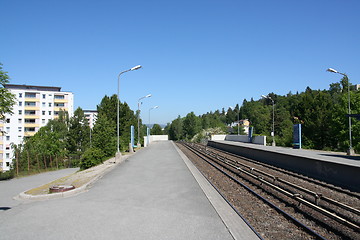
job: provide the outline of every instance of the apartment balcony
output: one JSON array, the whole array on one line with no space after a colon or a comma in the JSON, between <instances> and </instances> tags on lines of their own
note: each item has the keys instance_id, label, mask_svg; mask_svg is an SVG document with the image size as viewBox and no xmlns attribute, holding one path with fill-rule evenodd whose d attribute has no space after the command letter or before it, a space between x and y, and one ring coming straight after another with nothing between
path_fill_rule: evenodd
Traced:
<instances>
[{"instance_id":1,"label":"apartment balcony","mask_svg":"<svg viewBox=\"0 0 360 240\"><path fill-rule=\"evenodd\" d=\"M24 132L24 136L26 137L30 137L35 135L36 132L34 131L32 132Z\"/></svg>"},{"instance_id":2,"label":"apartment balcony","mask_svg":"<svg viewBox=\"0 0 360 240\"><path fill-rule=\"evenodd\" d=\"M54 111L56 112L63 111L68 111L68 108L66 107L54 107Z\"/></svg>"},{"instance_id":3,"label":"apartment balcony","mask_svg":"<svg viewBox=\"0 0 360 240\"><path fill-rule=\"evenodd\" d=\"M68 103L68 99L54 99L54 103Z\"/></svg>"},{"instance_id":4,"label":"apartment balcony","mask_svg":"<svg viewBox=\"0 0 360 240\"><path fill-rule=\"evenodd\" d=\"M40 107L34 106L27 106L25 105L24 109L27 110L33 110L37 111L40 110Z\"/></svg>"},{"instance_id":5,"label":"apartment balcony","mask_svg":"<svg viewBox=\"0 0 360 240\"><path fill-rule=\"evenodd\" d=\"M37 98L33 97L35 98L31 97L25 97L25 102L40 102L40 98Z\"/></svg>"},{"instance_id":6,"label":"apartment balcony","mask_svg":"<svg viewBox=\"0 0 360 240\"><path fill-rule=\"evenodd\" d=\"M24 115L24 118L27 119L38 119L41 117L38 115L32 115L28 114L30 115Z\"/></svg>"},{"instance_id":7,"label":"apartment balcony","mask_svg":"<svg viewBox=\"0 0 360 240\"><path fill-rule=\"evenodd\" d=\"M26 128L31 128L40 127L40 124L34 123L25 123L24 126Z\"/></svg>"}]
</instances>

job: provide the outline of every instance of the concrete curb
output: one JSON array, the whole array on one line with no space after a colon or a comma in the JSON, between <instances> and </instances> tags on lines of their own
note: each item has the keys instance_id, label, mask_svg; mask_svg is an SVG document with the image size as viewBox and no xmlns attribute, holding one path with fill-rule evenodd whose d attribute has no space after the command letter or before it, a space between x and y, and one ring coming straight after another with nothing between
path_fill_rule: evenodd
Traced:
<instances>
[{"instance_id":1,"label":"concrete curb","mask_svg":"<svg viewBox=\"0 0 360 240\"><path fill-rule=\"evenodd\" d=\"M224 199L218 192L208 181L185 154L178 148L174 142L172 142L174 147L184 162L206 196L218 215L221 219L231 235L235 240L248 239L252 239L256 240L261 239L248 224L244 220L243 218L239 216L231 206Z\"/></svg>"},{"instance_id":2,"label":"concrete curb","mask_svg":"<svg viewBox=\"0 0 360 240\"><path fill-rule=\"evenodd\" d=\"M121 161L117 162L114 163L114 158L109 159L108 162L113 164L105 168L93 177L93 178L83 185L75 189L63 192L47 194L36 195L26 194L27 191L32 190L30 189L25 191L14 197L15 200L36 201L41 201L55 199L63 198L77 195L88 190L91 186L93 184L109 172L116 166L123 163L124 162L129 158L135 154L134 152L133 154L129 155L122 156Z\"/></svg>"}]
</instances>

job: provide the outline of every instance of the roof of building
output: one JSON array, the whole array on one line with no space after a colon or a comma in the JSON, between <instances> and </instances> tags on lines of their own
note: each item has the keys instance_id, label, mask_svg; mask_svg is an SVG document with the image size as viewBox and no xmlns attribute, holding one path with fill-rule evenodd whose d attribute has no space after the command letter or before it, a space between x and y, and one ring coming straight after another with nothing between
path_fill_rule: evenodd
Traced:
<instances>
[{"instance_id":1,"label":"roof of building","mask_svg":"<svg viewBox=\"0 0 360 240\"><path fill-rule=\"evenodd\" d=\"M4 87L8 89L15 89L30 90L47 91L56 91L60 92L61 91L61 87L45 86L26 85L11 84L5 84Z\"/></svg>"}]
</instances>

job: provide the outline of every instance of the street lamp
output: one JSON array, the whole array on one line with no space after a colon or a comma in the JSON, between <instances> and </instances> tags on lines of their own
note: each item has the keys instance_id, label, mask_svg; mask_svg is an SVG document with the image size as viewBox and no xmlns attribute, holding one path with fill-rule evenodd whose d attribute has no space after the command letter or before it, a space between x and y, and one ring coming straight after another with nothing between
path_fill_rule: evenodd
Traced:
<instances>
[{"instance_id":1,"label":"street lamp","mask_svg":"<svg viewBox=\"0 0 360 240\"><path fill-rule=\"evenodd\" d=\"M150 126L150 112L151 110L159 108L159 106L155 106L149 109L149 119L148 123Z\"/></svg>"},{"instance_id":2,"label":"street lamp","mask_svg":"<svg viewBox=\"0 0 360 240\"><path fill-rule=\"evenodd\" d=\"M239 115L240 107L238 104L238 115L237 113L238 125L237 123L238 128L237 135L241 135L238 133L240 132L239 129L240 122L239 119ZM231 106L229 107L233 110L234 110L236 109Z\"/></svg>"},{"instance_id":3,"label":"street lamp","mask_svg":"<svg viewBox=\"0 0 360 240\"><path fill-rule=\"evenodd\" d=\"M152 96L153 95L149 94L145 96L138 99L138 140L137 145L139 148L140 144L140 127L139 129L140 123L140 108L141 102L139 101L145 98L148 98Z\"/></svg>"},{"instance_id":4,"label":"street lamp","mask_svg":"<svg viewBox=\"0 0 360 240\"><path fill-rule=\"evenodd\" d=\"M120 137L119 139L120 133L119 125L120 119L120 101L119 97L120 89L120 77L123 73L140 69L142 66L140 65L138 65L130 69L120 72L118 76L118 80L117 97L117 152L115 157L115 161L121 157L120 147Z\"/></svg>"},{"instance_id":5,"label":"street lamp","mask_svg":"<svg viewBox=\"0 0 360 240\"><path fill-rule=\"evenodd\" d=\"M261 97L263 98L270 99L272 102L273 107L272 122L272 134L271 132L272 138L272 146L273 146L277 145L275 144L275 140L274 125L274 100L269 96L262 95Z\"/></svg>"},{"instance_id":6,"label":"street lamp","mask_svg":"<svg viewBox=\"0 0 360 240\"><path fill-rule=\"evenodd\" d=\"M147 145L149 145L150 141L150 130L151 132L150 127L148 127L147 130ZM155 106L149 109L149 118L148 123L150 126L150 112L152 109L156 109L160 107L159 106Z\"/></svg>"},{"instance_id":7,"label":"street lamp","mask_svg":"<svg viewBox=\"0 0 360 240\"><path fill-rule=\"evenodd\" d=\"M344 76L348 82L348 106L349 130L349 149L347 151L347 155L354 155L355 153L352 147L352 133L351 122L351 118L350 113L351 115L350 100L350 85L348 77L345 73L338 72L338 71L332 68L328 68L327 71L330 72L339 74Z\"/></svg>"}]
</instances>

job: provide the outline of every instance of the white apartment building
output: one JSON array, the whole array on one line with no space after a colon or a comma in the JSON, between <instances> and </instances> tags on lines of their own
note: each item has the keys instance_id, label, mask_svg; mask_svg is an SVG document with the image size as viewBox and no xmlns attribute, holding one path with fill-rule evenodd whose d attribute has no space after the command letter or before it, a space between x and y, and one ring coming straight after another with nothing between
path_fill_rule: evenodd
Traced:
<instances>
[{"instance_id":1,"label":"white apartment building","mask_svg":"<svg viewBox=\"0 0 360 240\"><path fill-rule=\"evenodd\" d=\"M99 113L95 110L83 110L84 112L85 117L88 121L89 125L91 129L93 128L97 119L97 114Z\"/></svg>"},{"instance_id":2,"label":"white apartment building","mask_svg":"<svg viewBox=\"0 0 360 240\"><path fill-rule=\"evenodd\" d=\"M13 115L7 114L4 122L0 122L0 170L6 171L10 169L13 156L13 151L11 148L11 143L18 144L22 143L24 138L33 136L41 127L46 125L49 120L57 117L60 111L68 111L70 118L73 114L74 110L74 97L72 92L62 92L60 87L35 86L27 85L6 84L5 86L16 98L16 102L13 108Z\"/></svg>"}]
</instances>

